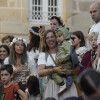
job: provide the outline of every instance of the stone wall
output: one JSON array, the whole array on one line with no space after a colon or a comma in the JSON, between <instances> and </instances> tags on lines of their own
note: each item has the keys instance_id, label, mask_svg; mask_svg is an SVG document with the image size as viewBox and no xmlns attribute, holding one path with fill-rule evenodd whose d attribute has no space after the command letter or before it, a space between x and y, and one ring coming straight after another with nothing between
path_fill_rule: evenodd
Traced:
<instances>
[{"instance_id":1,"label":"stone wall","mask_svg":"<svg viewBox=\"0 0 100 100\"><path fill-rule=\"evenodd\" d=\"M29 24L28 21L29 17L28 12L28 0L0 0L0 39L7 34L10 34L16 36L24 36L25 38L27 37Z\"/></svg>"},{"instance_id":2,"label":"stone wall","mask_svg":"<svg viewBox=\"0 0 100 100\"><path fill-rule=\"evenodd\" d=\"M29 0L0 0L0 39L7 34L10 34L15 36L16 37L20 36L26 38L28 41L28 34L29 26L32 26L32 24L29 24ZM71 32L74 31L78 30L82 30L86 36L87 34L89 29L93 23L93 21L91 19L89 12L89 7L91 3L95 1L95 2L98 1L100 2L100 0L76 0L78 2L76 3L77 5L75 9L75 0L67 0L63 0L63 20L66 27L69 27ZM47 26L46 24L46 28L49 28L48 24Z\"/></svg>"}]
</instances>

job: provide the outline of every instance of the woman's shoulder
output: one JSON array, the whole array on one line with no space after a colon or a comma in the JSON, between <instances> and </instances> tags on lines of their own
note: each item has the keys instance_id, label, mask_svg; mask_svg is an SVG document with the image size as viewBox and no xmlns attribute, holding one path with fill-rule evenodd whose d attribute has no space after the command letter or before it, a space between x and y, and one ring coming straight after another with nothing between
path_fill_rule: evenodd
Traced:
<instances>
[{"instance_id":1,"label":"woman's shoulder","mask_svg":"<svg viewBox=\"0 0 100 100\"><path fill-rule=\"evenodd\" d=\"M29 51L27 51L27 55L30 55L39 54L39 50L36 49L34 53L34 50L32 49Z\"/></svg>"},{"instance_id":2,"label":"woman's shoulder","mask_svg":"<svg viewBox=\"0 0 100 100\"><path fill-rule=\"evenodd\" d=\"M40 52L38 59L38 65L45 64L46 64L46 59L45 52Z\"/></svg>"},{"instance_id":3,"label":"woman's shoulder","mask_svg":"<svg viewBox=\"0 0 100 100\"><path fill-rule=\"evenodd\" d=\"M7 57L6 59L5 57L4 64L9 64L9 57Z\"/></svg>"},{"instance_id":4,"label":"woman's shoulder","mask_svg":"<svg viewBox=\"0 0 100 100\"><path fill-rule=\"evenodd\" d=\"M80 47L76 52L79 54L82 54L87 52L87 48L84 46Z\"/></svg>"},{"instance_id":5,"label":"woman's shoulder","mask_svg":"<svg viewBox=\"0 0 100 100\"><path fill-rule=\"evenodd\" d=\"M82 46L82 47L79 48L81 49L87 49L86 46Z\"/></svg>"},{"instance_id":6,"label":"woman's shoulder","mask_svg":"<svg viewBox=\"0 0 100 100\"><path fill-rule=\"evenodd\" d=\"M40 51L39 56L45 56L45 52L41 52Z\"/></svg>"}]
</instances>

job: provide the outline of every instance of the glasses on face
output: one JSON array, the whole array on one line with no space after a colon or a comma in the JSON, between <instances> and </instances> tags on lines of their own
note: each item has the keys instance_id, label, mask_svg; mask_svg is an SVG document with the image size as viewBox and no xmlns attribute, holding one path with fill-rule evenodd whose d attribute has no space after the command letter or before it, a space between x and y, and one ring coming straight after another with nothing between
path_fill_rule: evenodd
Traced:
<instances>
[{"instance_id":1,"label":"glasses on face","mask_svg":"<svg viewBox=\"0 0 100 100\"><path fill-rule=\"evenodd\" d=\"M70 39L74 41L76 38L74 37L70 37Z\"/></svg>"}]
</instances>

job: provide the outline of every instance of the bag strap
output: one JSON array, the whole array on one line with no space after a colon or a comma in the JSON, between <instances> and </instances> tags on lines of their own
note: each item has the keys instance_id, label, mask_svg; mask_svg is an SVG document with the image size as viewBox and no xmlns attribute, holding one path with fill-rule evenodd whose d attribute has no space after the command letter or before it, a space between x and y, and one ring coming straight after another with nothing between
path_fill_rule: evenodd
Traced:
<instances>
[{"instance_id":1,"label":"bag strap","mask_svg":"<svg viewBox=\"0 0 100 100\"><path fill-rule=\"evenodd\" d=\"M2 84L0 84L0 94L4 93L4 85Z\"/></svg>"},{"instance_id":2,"label":"bag strap","mask_svg":"<svg viewBox=\"0 0 100 100\"><path fill-rule=\"evenodd\" d=\"M48 51L49 54L56 66L56 63L50 52Z\"/></svg>"},{"instance_id":3,"label":"bag strap","mask_svg":"<svg viewBox=\"0 0 100 100\"><path fill-rule=\"evenodd\" d=\"M0 83L0 100L5 100L5 96L6 94L4 92L4 85Z\"/></svg>"},{"instance_id":4,"label":"bag strap","mask_svg":"<svg viewBox=\"0 0 100 100\"><path fill-rule=\"evenodd\" d=\"M48 53L49 52L45 52L45 59L47 63Z\"/></svg>"}]
</instances>

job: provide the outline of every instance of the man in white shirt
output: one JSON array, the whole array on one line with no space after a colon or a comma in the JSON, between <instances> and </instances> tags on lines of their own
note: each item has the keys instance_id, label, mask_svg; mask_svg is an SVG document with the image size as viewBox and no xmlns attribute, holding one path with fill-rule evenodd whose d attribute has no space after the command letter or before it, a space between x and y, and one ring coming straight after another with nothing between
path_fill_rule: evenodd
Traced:
<instances>
[{"instance_id":1,"label":"man in white shirt","mask_svg":"<svg viewBox=\"0 0 100 100\"><path fill-rule=\"evenodd\" d=\"M96 23L90 28L89 34L91 34L93 32L98 32L100 35L100 3L92 3L90 6L90 12L92 20Z\"/></svg>"}]
</instances>

